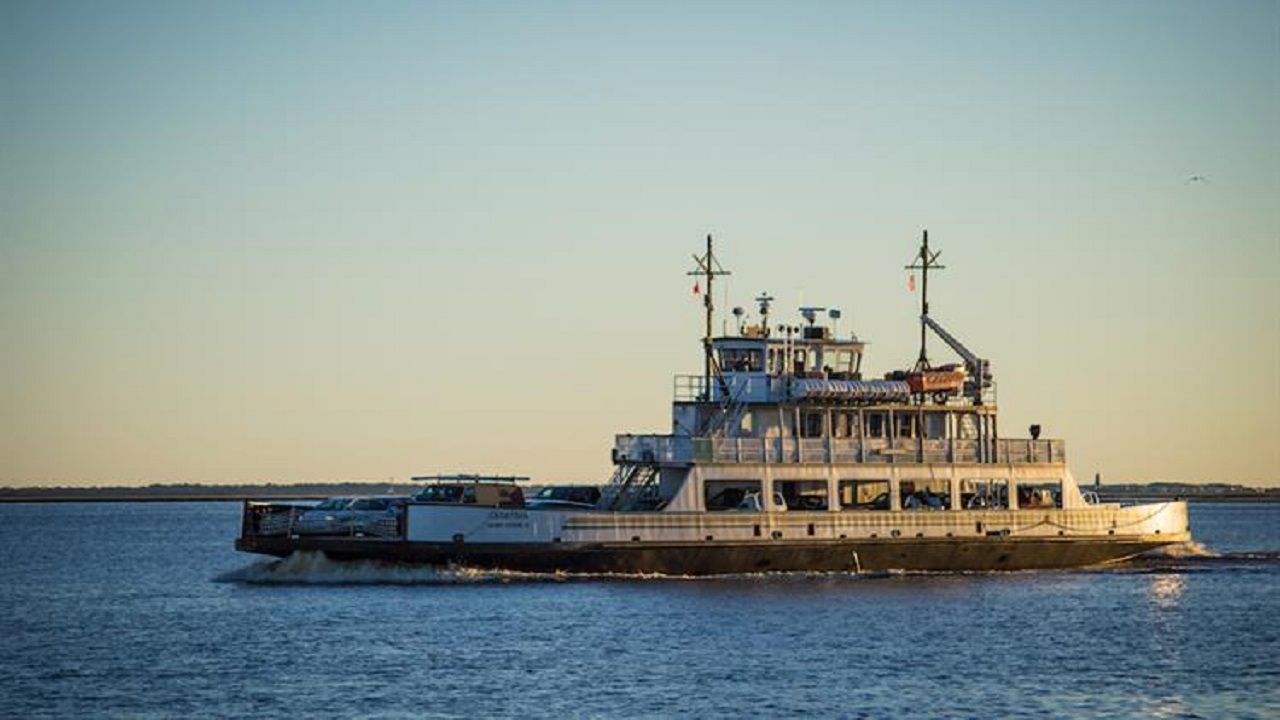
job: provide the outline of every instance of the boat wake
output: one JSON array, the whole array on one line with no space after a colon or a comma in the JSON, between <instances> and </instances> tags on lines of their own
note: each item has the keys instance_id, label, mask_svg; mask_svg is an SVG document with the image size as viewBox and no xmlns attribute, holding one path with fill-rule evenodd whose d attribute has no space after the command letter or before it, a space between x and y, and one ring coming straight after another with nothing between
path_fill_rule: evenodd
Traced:
<instances>
[{"instance_id":1,"label":"boat wake","mask_svg":"<svg viewBox=\"0 0 1280 720\"><path fill-rule=\"evenodd\" d=\"M335 561L318 552L296 552L285 558L258 561L246 567L219 576L216 581L257 585L451 585L514 582L553 581L559 579L557 575L456 567L442 567L374 560Z\"/></svg>"},{"instance_id":2,"label":"boat wake","mask_svg":"<svg viewBox=\"0 0 1280 720\"><path fill-rule=\"evenodd\" d=\"M1223 557L1218 553L1213 551L1202 544L1194 541L1187 542L1161 547L1143 554L1143 558L1204 558Z\"/></svg>"},{"instance_id":3,"label":"boat wake","mask_svg":"<svg viewBox=\"0 0 1280 720\"><path fill-rule=\"evenodd\" d=\"M1150 551L1116 565L1117 569L1144 572L1202 572L1238 570L1251 568L1262 569L1280 565L1280 551L1262 550L1217 552L1199 543L1192 541Z\"/></svg>"},{"instance_id":4,"label":"boat wake","mask_svg":"<svg viewBox=\"0 0 1280 720\"><path fill-rule=\"evenodd\" d=\"M375 560L332 560L320 552L296 552L285 558L261 560L243 568L223 574L214 579L219 582L258 585L466 585L493 583L532 583L590 581L683 581L764 580L780 581L831 578L867 579L893 576L894 572L867 572L858 574L845 572L771 572L693 576L657 573L545 573L487 569L458 566L445 567Z\"/></svg>"},{"instance_id":5,"label":"boat wake","mask_svg":"<svg viewBox=\"0 0 1280 720\"><path fill-rule=\"evenodd\" d=\"M860 580L921 576L1006 575L997 571L948 572L943 571L815 572L797 571L696 576L653 573L540 573L453 566L446 567L375 560L333 560L318 552L297 552L283 559L261 560L243 568L218 576L215 581L251 585L461 585L598 581L766 581L779 582L841 579ZM1267 566L1280 564L1280 551L1263 551L1217 553L1198 543L1189 542L1149 552L1121 563L1077 569L1083 572L1178 572L1238 569L1244 566Z\"/></svg>"}]
</instances>

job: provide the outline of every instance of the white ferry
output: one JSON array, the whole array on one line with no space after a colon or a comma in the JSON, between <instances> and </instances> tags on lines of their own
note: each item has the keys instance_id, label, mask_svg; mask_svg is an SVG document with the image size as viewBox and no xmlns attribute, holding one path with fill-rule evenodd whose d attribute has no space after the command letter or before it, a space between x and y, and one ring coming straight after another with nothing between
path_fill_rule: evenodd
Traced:
<instances>
[{"instance_id":1,"label":"white ferry","mask_svg":"<svg viewBox=\"0 0 1280 720\"><path fill-rule=\"evenodd\" d=\"M1064 441L1042 438L1036 425L1025 439L1000 435L991 366L944 329L930 314L927 295L930 270L940 269L926 234L910 269L922 272L919 356L912 367L874 380L862 377L863 341L835 333L838 310L801 307L802 323L772 325L772 297L760 295L755 322L740 308L733 308L737 332L714 337L713 283L724 272L707 237L706 254L695 257L706 317L702 375L675 377L671 434L618 434L613 451L615 471L594 505L526 504L519 479L438 475L397 511L393 532L373 535L352 530L323 536L294 531L303 508L247 501L237 549L278 556L316 550L338 559L372 558L529 571L696 575L774 571L1011 570L1084 566L1118 561L1151 549L1191 539L1185 501L1126 506L1098 502L1095 494L1082 492L1067 467ZM954 364L934 365L925 351L930 332L959 356Z\"/></svg>"}]
</instances>

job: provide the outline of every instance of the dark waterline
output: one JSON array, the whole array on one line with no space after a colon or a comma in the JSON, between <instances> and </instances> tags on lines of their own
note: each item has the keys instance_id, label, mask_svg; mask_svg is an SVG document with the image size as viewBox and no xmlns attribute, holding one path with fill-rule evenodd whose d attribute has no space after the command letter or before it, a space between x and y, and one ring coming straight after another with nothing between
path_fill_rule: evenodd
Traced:
<instances>
[{"instance_id":1,"label":"dark waterline","mask_svg":"<svg viewBox=\"0 0 1280 720\"><path fill-rule=\"evenodd\" d=\"M233 552L238 503L82 504L0 506L0 611L0 697L9 716L294 716L648 716L687 713L702 716L818 714L851 717L1129 716L1280 718L1280 505L1194 505L1190 513L1200 549L1105 570L973 575L783 575L709 579L568 578L330 563L322 558L296 558L279 565Z\"/></svg>"}]
</instances>

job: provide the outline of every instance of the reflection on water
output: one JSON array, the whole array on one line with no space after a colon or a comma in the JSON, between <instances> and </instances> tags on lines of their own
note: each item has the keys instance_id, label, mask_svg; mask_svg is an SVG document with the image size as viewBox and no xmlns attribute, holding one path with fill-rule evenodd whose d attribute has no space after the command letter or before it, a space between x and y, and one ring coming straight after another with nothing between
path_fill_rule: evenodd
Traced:
<instances>
[{"instance_id":1,"label":"reflection on water","mask_svg":"<svg viewBox=\"0 0 1280 720\"><path fill-rule=\"evenodd\" d=\"M1156 605L1163 608L1171 608L1177 605L1182 596L1186 586L1186 579L1181 573L1176 574L1156 574L1151 576L1151 582L1149 590L1149 596Z\"/></svg>"},{"instance_id":2,"label":"reflection on water","mask_svg":"<svg viewBox=\"0 0 1280 720\"><path fill-rule=\"evenodd\" d=\"M1184 700L1179 694L1166 697L1158 698L1151 704L1144 708L1144 714L1151 718L1194 718L1200 716L1188 709Z\"/></svg>"}]
</instances>

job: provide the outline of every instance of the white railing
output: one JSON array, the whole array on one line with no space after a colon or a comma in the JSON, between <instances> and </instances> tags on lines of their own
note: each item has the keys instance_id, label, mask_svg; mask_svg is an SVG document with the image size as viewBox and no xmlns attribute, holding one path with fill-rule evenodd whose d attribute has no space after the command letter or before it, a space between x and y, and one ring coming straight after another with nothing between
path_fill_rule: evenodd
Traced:
<instances>
[{"instance_id":1,"label":"white railing","mask_svg":"<svg viewBox=\"0 0 1280 720\"><path fill-rule=\"evenodd\" d=\"M987 443L974 439L870 438L862 439L834 439L782 437L760 438L756 437L720 438L661 435L618 435L615 439L615 460L621 462L689 463L694 461L725 463L749 462L790 463L990 463L1013 464L1060 464L1065 462L1065 441L1056 439L1001 439Z\"/></svg>"},{"instance_id":2,"label":"white railing","mask_svg":"<svg viewBox=\"0 0 1280 720\"><path fill-rule=\"evenodd\" d=\"M688 402L706 400L706 378L701 375L675 375L673 379L673 399L678 402L684 401Z\"/></svg>"},{"instance_id":3,"label":"white railing","mask_svg":"<svg viewBox=\"0 0 1280 720\"><path fill-rule=\"evenodd\" d=\"M615 461L648 462L689 462L693 455L693 445L697 439L687 436L657 435L617 435L615 439Z\"/></svg>"}]
</instances>

